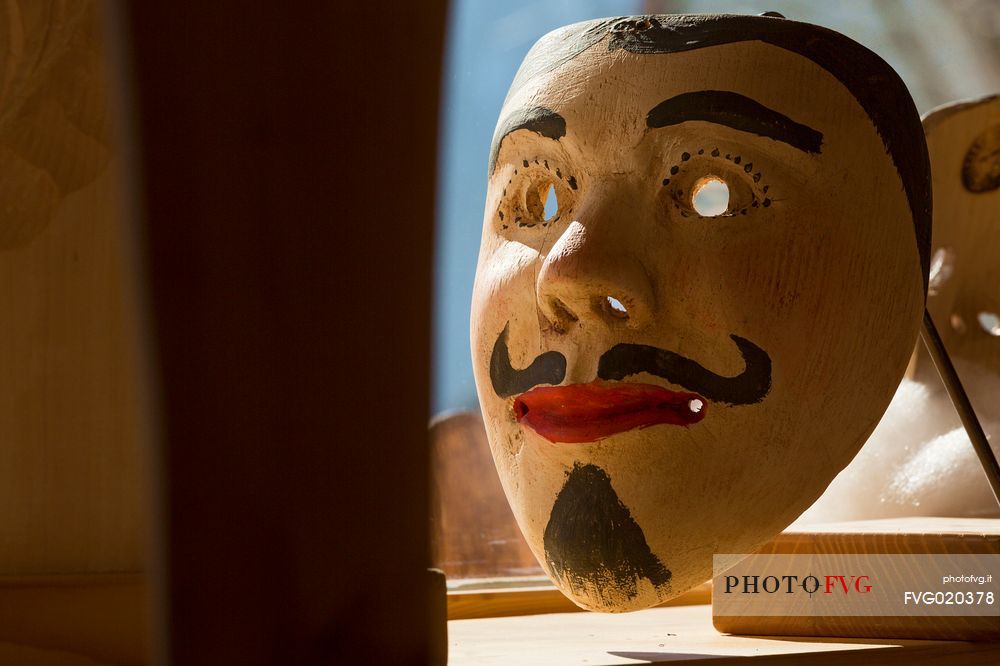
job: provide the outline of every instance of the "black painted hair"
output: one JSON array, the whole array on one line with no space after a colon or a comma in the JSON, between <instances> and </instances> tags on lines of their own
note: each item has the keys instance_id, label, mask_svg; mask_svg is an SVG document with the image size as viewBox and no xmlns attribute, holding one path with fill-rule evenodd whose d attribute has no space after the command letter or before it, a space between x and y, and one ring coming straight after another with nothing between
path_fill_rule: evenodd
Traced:
<instances>
[{"instance_id":1,"label":"black painted hair","mask_svg":"<svg viewBox=\"0 0 1000 666\"><path fill-rule=\"evenodd\" d=\"M508 99L529 80L566 62L608 36L608 51L621 49L636 54L657 54L678 52L743 41L761 41L808 58L837 78L854 96L869 116L899 174L911 210L926 295L929 266L932 203L929 160L920 118L909 92L897 73L878 55L844 35L822 27L771 16L719 15L717 14L640 16L593 20L564 27L542 37L529 52L517 73L508 93Z\"/></svg>"}]
</instances>

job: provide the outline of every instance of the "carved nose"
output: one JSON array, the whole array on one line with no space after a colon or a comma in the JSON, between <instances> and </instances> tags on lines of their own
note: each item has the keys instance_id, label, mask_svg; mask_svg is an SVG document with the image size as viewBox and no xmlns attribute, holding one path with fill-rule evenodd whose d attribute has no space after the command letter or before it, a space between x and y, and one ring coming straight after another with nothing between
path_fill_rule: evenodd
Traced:
<instances>
[{"instance_id":1,"label":"carved nose","mask_svg":"<svg viewBox=\"0 0 1000 666\"><path fill-rule=\"evenodd\" d=\"M556 330L566 331L579 321L599 322L608 325L626 325L630 327L640 327L647 323L654 308L652 287L642 264L629 250L628 244L621 239L599 234L575 220L566 229L550 250L539 272L536 287L539 308Z\"/></svg>"}]
</instances>

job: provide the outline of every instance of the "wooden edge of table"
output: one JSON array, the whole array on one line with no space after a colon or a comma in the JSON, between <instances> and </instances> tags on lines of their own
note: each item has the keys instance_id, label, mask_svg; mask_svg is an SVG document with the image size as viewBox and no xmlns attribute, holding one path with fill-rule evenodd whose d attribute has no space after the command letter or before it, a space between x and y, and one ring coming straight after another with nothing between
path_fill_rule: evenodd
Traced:
<instances>
[{"instance_id":1,"label":"wooden edge of table","mask_svg":"<svg viewBox=\"0 0 1000 666\"><path fill-rule=\"evenodd\" d=\"M448 620L468 619L585 611L576 605L553 586L540 586L502 589L452 591L447 594ZM712 582L708 581L689 591L660 605L663 606L676 606L706 604L711 603Z\"/></svg>"},{"instance_id":2,"label":"wooden edge of table","mask_svg":"<svg viewBox=\"0 0 1000 666\"><path fill-rule=\"evenodd\" d=\"M72 655L102 662L120 664L146 663L148 627L147 583L145 574L110 572L90 574L0 576L0 642L59 651L67 658Z\"/></svg>"},{"instance_id":3,"label":"wooden edge of table","mask_svg":"<svg viewBox=\"0 0 1000 666\"><path fill-rule=\"evenodd\" d=\"M997 641L1000 634L1000 616L942 616L931 618L915 618L911 616L870 616L866 617L834 616L789 617L779 616L719 616L713 614L713 625L720 633L750 636L783 636L788 637L869 639L886 640L904 639L910 640Z\"/></svg>"}]
</instances>

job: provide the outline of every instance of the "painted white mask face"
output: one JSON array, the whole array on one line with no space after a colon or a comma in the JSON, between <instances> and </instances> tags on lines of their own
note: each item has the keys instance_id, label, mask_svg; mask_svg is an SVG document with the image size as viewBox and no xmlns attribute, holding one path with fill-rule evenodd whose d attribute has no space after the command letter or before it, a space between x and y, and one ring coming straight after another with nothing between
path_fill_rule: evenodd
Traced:
<instances>
[{"instance_id":1,"label":"painted white mask face","mask_svg":"<svg viewBox=\"0 0 1000 666\"><path fill-rule=\"evenodd\" d=\"M504 104L495 137L472 315L472 349L478 391L500 480L530 547L559 588L585 609L616 611L644 608L674 596L710 578L712 553L749 553L791 522L849 462L878 421L906 367L924 306L929 227L928 169L921 125L905 88L888 66L861 46L831 31L777 18L721 16L618 18L569 26L544 37L527 56ZM697 191L718 180L729 190L715 211L704 208ZM551 189L559 203L545 207Z\"/></svg>"}]
</instances>

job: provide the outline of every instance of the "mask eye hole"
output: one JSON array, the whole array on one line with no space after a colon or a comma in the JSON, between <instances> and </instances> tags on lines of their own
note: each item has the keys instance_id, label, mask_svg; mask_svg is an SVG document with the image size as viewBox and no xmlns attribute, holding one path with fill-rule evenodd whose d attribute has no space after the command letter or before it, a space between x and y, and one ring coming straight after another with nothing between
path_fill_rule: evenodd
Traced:
<instances>
[{"instance_id":1,"label":"mask eye hole","mask_svg":"<svg viewBox=\"0 0 1000 666\"><path fill-rule=\"evenodd\" d=\"M1000 316L993 312L987 311L982 311L977 314L978 322L983 331L994 337L1000 337Z\"/></svg>"},{"instance_id":2,"label":"mask eye hole","mask_svg":"<svg viewBox=\"0 0 1000 666\"><path fill-rule=\"evenodd\" d=\"M564 188L560 187L560 182L549 177L542 177L529 184L525 196L524 206L532 223L546 226L559 220L560 214L566 212L568 196Z\"/></svg>"},{"instance_id":3,"label":"mask eye hole","mask_svg":"<svg viewBox=\"0 0 1000 666\"><path fill-rule=\"evenodd\" d=\"M554 185L550 184L544 196L543 202L543 211L545 221L550 221L555 216L559 209L558 195L557 194Z\"/></svg>"},{"instance_id":4,"label":"mask eye hole","mask_svg":"<svg viewBox=\"0 0 1000 666\"><path fill-rule=\"evenodd\" d=\"M527 158L508 169L501 177L508 176L507 184L502 187L494 219L497 232L509 238L516 238L521 242L531 244L535 238L543 238L545 234L541 232L556 224L564 223L571 215L579 184L575 175L567 172L563 166L551 158L538 157L534 159ZM501 183L495 182L490 186L499 189Z\"/></svg>"},{"instance_id":5,"label":"mask eye hole","mask_svg":"<svg viewBox=\"0 0 1000 666\"><path fill-rule=\"evenodd\" d=\"M730 191L726 182L716 175L709 175L699 179L692 188L691 201L691 206L698 215L709 218L721 216L729 211L730 197Z\"/></svg>"}]
</instances>

